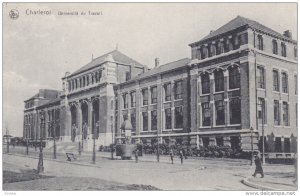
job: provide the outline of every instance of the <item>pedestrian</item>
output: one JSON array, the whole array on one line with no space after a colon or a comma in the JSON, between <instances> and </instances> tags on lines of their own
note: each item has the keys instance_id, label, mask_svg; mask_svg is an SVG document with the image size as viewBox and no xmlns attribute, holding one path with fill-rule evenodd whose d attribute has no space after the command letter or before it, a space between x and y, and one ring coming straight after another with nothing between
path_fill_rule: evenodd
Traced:
<instances>
[{"instance_id":1,"label":"pedestrian","mask_svg":"<svg viewBox=\"0 0 300 196\"><path fill-rule=\"evenodd\" d=\"M173 162L174 152L172 148L170 150L170 156L172 164L173 164Z\"/></svg>"},{"instance_id":2,"label":"pedestrian","mask_svg":"<svg viewBox=\"0 0 300 196\"><path fill-rule=\"evenodd\" d=\"M256 177L256 174L260 174L262 179L264 176L263 170L260 158L256 155L255 156L255 161L254 159L256 168L254 174L252 176Z\"/></svg>"},{"instance_id":3,"label":"pedestrian","mask_svg":"<svg viewBox=\"0 0 300 196\"><path fill-rule=\"evenodd\" d=\"M181 162L182 165L183 163L183 154L182 150L179 151L179 155Z\"/></svg>"},{"instance_id":4,"label":"pedestrian","mask_svg":"<svg viewBox=\"0 0 300 196\"><path fill-rule=\"evenodd\" d=\"M138 149L136 149L135 152L135 160L137 164L138 162Z\"/></svg>"}]
</instances>

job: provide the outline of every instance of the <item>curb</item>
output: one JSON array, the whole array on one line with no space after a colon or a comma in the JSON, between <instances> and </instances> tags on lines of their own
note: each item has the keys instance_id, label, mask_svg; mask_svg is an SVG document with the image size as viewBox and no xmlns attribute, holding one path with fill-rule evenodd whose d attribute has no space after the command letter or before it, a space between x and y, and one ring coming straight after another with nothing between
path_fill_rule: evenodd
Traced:
<instances>
[{"instance_id":1,"label":"curb","mask_svg":"<svg viewBox=\"0 0 300 196\"><path fill-rule=\"evenodd\" d=\"M55 159L43 158L43 160L52 161L61 163L65 163L69 164L78 165L92 167L101 168L103 168L97 165L83 163L75 162L71 162L59 160ZM25 157L35 159L39 159L39 157L30 156L18 154L9 154L11 153L5 155L19 156L20 157Z\"/></svg>"},{"instance_id":2,"label":"curb","mask_svg":"<svg viewBox=\"0 0 300 196\"><path fill-rule=\"evenodd\" d=\"M244 179L243 178L242 183L250 187L265 191L279 191L279 189L276 189L271 187L260 185L257 184L249 181L249 177Z\"/></svg>"}]
</instances>

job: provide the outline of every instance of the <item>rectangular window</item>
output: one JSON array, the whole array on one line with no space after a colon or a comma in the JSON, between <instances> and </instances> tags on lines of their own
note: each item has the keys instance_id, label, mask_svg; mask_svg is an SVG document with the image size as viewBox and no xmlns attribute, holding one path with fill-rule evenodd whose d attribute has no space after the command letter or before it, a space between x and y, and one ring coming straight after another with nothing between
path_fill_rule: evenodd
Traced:
<instances>
[{"instance_id":1,"label":"rectangular window","mask_svg":"<svg viewBox=\"0 0 300 196\"><path fill-rule=\"evenodd\" d=\"M143 127L143 131L148 131L148 112L142 112Z\"/></svg>"},{"instance_id":2,"label":"rectangular window","mask_svg":"<svg viewBox=\"0 0 300 196\"><path fill-rule=\"evenodd\" d=\"M155 86L153 87L151 87L151 103L153 104L157 103L157 87Z\"/></svg>"},{"instance_id":3,"label":"rectangular window","mask_svg":"<svg viewBox=\"0 0 300 196\"><path fill-rule=\"evenodd\" d=\"M258 120L261 125L263 121L264 123L264 125L266 121L266 117L265 113L266 115L265 108L265 102L264 98L258 98L257 110L258 114Z\"/></svg>"},{"instance_id":4,"label":"rectangular window","mask_svg":"<svg viewBox=\"0 0 300 196\"><path fill-rule=\"evenodd\" d=\"M258 35L257 39L258 37L258 48L259 50L263 50L263 39L262 35Z\"/></svg>"},{"instance_id":5,"label":"rectangular window","mask_svg":"<svg viewBox=\"0 0 300 196\"><path fill-rule=\"evenodd\" d=\"M281 43L281 53L283 57L286 57L286 47L285 43Z\"/></svg>"},{"instance_id":6,"label":"rectangular window","mask_svg":"<svg viewBox=\"0 0 300 196\"><path fill-rule=\"evenodd\" d=\"M148 105L148 89L146 88L147 89L142 89L142 95L143 101L143 105Z\"/></svg>"},{"instance_id":7,"label":"rectangular window","mask_svg":"<svg viewBox=\"0 0 300 196\"><path fill-rule=\"evenodd\" d=\"M277 56L278 52L278 45L276 40L273 40L272 42L273 50L273 54L276 54Z\"/></svg>"},{"instance_id":8,"label":"rectangular window","mask_svg":"<svg viewBox=\"0 0 300 196\"><path fill-rule=\"evenodd\" d=\"M229 102L230 110L230 124L240 124L241 122L241 106L240 99L238 98L233 98L231 99L230 100L230 104Z\"/></svg>"},{"instance_id":9,"label":"rectangular window","mask_svg":"<svg viewBox=\"0 0 300 196\"><path fill-rule=\"evenodd\" d=\"M171 129L172 128L171 123L172 125L172 121L171 108L167 108L169 109L165 109L165 129Z\"/></svg>"},{"instance_id":10,"label":"rectangular window","mask_svg":"<svg viewBox=\"0 0 300 196\"><path fill-rule=\"evenodd\" d=\"M265 89L265 71L263 67L258 66L257 69L257 87L260 88Z\"/></svg>"},{"instance_id":11,"label":"rectangular window","mask_svg":"<svg viewBox=\"0 0 300 196\"><path fill-rule=\"evenodd\" d=\"M279 75L277 70L273 70L273 90L275 91L279 91Z\"/></svg>"},{"instance_id":12,"label":"rectangular window","mask_svg":"<svg viewBox=\"0 0 300 196\"><path fill-rule=\"evenodd\" d=\"M280 125L280 110L279 101L278 100L274 100L274 125Z\"/></svg>"},{"instance_id":13,"label":"rectangular window","mask_svg":"<svg viewBox=\"0 0 300 196\"><path fill-rule=\"evenodd\" d=\"M182 99L182 81L176 81L175 84L175 89L174 87L175 93L175 100Z\"/></svg>"},{"instance_id":14,"label":"rectangular window","mask_svg":"<svg viewBox=\"0 0 300 196\"><path fill-rule=\"evenodd\" d=\"M296 126L298 126L298 107L297 109L298 104L296 102L295 106L295 110L296 120Z\"/></svg>"},{"instance_id":15,"label":"rectangular window","mask_svg":"<svg viewBox=\"0 0 300 196\"><path fill-rule=\"evenodd\" d=\"M171 101L171 83L166 84L164 85L165 95L165 101Z\"/></svg>"},{"instance_id":16,"label":"rectangular window","mask_svg":"<svg viewBox=\"0 0 300 196\"><path fill-rule=\"evenodd\" d=\"M131 75L129 71L127 71L126 74L126 81L130 80L131 79Z\"/></svg>"},{"instance_id":17,"label":"rectangular window","mask_svg":"<svg viewBox=\"0 0 300 196\"><path fill-rule=\"evenodd\" d=\"M295 93L297 96L298 86L298 82L297 75L294 75L295 89Z\"/></svg>"},{"instance_id":18,"label":"rectangular window","mask_svg":"<svg viewBox=\"0 0 300 196\"><path fill-rule=\"evenodd\" d=\"M241 88L240 87L240 73L238 67L231 67L227 70L229 70L229 89Z\"/></svg>"},{"instance_id":19,"label":"rectangular window","mask_svg":"<svg viewBox=\"0 0 300 196\"><path fill-rule=\"evenodd\" d=\"M285 126L289 126L289 110L288 103L287 102L283 102L282 107L283 105L283 125Z\"/></svg>"},{"instance_id":20,"label":"rectangular window","mask_svg":"<svg viewBox=\"0 0 300 196\"><path fill-rule=\"evenodd\" d=\"M208 102L204 103L202 103L202 126L210 126L211 124L211 120L210 107L210 103Z\"/></svg>"},{"instance_id":21,"label":"rectangular window","mask_svg":"<svg viewBox=\"0 0 300 196\"><path fill-rule=\"evenodd\" d=\"M175 128L183 128L183 113L182 106L178 107L175 107Z\"/></svg>"},{"instance_id":22,"label":"rectangular window","mask_svg":"<svg viewBox=\"0 0 300 196\"><path fill-rule=\"evenodd\" d=\"M128 108L128 98L127 93L124 93L123 96L124 109Z\"/></svg>"},{"instance_id":23,"label":"rectangular window","mask_svg":"<svg viewBox=\"0 0 300 196\"><path fill-rule=\"evenodd\" d=\"M298 54L297 48L295 45L294 50L294 57L297 58L297 52Z\"/></svg>"},{"instance_id":24,"label":"rectangular window","mask_svg":"<svg viewBox=\"0 0 300 196\"><path fill-rule=\"evenodd\" d=\"M135 113L131 113L131 117L130 115L131 119L132 128L133 130L131 131L135 132L136 130L136 114Z\"/></svg>"},{"instance_id":25,"label":"rectangular window","mask_svg":"<svg viewBox=\"0 0 300 196\"><path fill-rule=\"evenodd\" d=\"M215 102L216 114L216 125L224 125L225 123L225 113L224 102L222 99L221 101L217 101Z\"/></svg>"},{"instance_id":26,"label":"rectangular window","mask_svg":"<svg viewBox=\"0 0 300 196\"><path fill-rule=\"evenodd\" d=\"M153 110L152 112L151 110L151 130L157 130L157 110Z\"/></svg>"},{"instance_id":27,"label":"rectangular window","mask_svg":"<svg viewBox=\"0 0 300 196\"><path fill-rule=\"evenodd\" d=\"M223 72L222 70L218 70L220 71L216 71L214 74L215 78L215 92L224 91L224 77Z\"/></svg>"},{"instance_id":28,"label":"rectangular window","mask_svg":"<svg viewBox=\"0 0 300 196\"><path fill-rule=\"evenodd\" d=\"M210 81L209 74L207 73L203 74L201 76L202 94L206 94L210 93Z\"/></svg>"},{"instance_id":29,"label":"rectangular window","mask_svg":"<svg viewBox=\"0 0 300 196\"><path fill-rule=\"evenodd\" d=\"M131 101L131 107L136 107L136 92L134 91L130 93Z\"/></svg>"},{"instance_id":30,"label":"rectangular window","mask_svg":"<svg viewBox=\"0 0 300 196\"><path fill-rule=\"evenodd\" d=\"M284 93L288 93L288 77L287 73L283 72L282 75L282 92Z\"/></svg>"}]
</instances>

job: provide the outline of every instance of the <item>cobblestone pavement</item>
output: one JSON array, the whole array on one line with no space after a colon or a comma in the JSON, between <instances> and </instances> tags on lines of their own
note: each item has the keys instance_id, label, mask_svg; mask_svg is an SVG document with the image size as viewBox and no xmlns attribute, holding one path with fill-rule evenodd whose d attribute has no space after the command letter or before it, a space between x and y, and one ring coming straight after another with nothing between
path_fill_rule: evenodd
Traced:
<instances>
[{"instance_id":1,"label":"cobblestone pavement","mask_svg":"<svg viewBox=\"0 0 300 196\"><path fill-rule=\"evenodd\" d=\"M138 164L133 160L110 160L111 153L97 152L96 164L91 164L91 152L83 152L81 156L77 155L78 160L74 162L67 162L65 154L58 154L56 161L52 161L53 153L45 151L44 156L45 174L61 177L86 177L118 182L118 183L151 185L163 190L257 190L257 189L249 187L241 183L242 180L250 176L255 169L249 166L250 161L245 160L219 159L189 159L185 160L182 166L178 158L175 159L173 166L170 162L169 157L161 155L159 164L156 161L156 157L151 155L147 155L139 158ZM18 156L7 155L3 154L3 161L7 163L21 165L36 169L38 160L36 159ZM265 166L266 175L265 179L273 180L269 177L269 168L273 167L275 173L279 171L284 174L289 174L294 171L294 166L277 165L275 166ZM19 148L17 147L9 152L24 156L25 148ZM31 148L29 155L37 158L38 152ZM291 175L286 179L291 180Z\"/></svg>"}]
</instances>

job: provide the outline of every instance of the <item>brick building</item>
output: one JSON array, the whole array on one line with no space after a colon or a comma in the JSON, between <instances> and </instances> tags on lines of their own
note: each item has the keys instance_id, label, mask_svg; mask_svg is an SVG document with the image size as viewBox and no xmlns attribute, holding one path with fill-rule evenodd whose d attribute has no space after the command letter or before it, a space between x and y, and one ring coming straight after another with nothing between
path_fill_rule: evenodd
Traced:
<instances>
[{"instance_id":1,"label":"brick building","mask_svg":"<svg viewBox=\"0 0 300 196\"><path fill-rule=\"evenodd\" d=\"M251 150L251 139L254 144L254 148L261 148L262 139L264 134L266 152L292 152L296 150L297 138L297 42L293 40L290 32L286 31L281 34L255 21L239 16L208 35L199 41L190 44L192 57L183 59L163 65L159 65L159 59L155 59L155 67L150 70L145 66L128 57L117 50L99 57L72 74L68 73L62 78L63 86L63 92L54 91L57 95L40 97L31 105L32 99L25 101L26 106L24 114L24 137L38 138L40 133L47 138L57 136L63 142L78 141L82 140L90 147L93 131L97 131L97 144L108 145L113 142L123 142L125 135L120 128L123 122L128 119L132 126L132 143L149 143L157 141L169 144L179 143L195 147L213 145L229 145L234 149ZM28 115L31 120L28 124ZM29 132L27 127L32 127Z\"/></svg>"}]
</instances>

